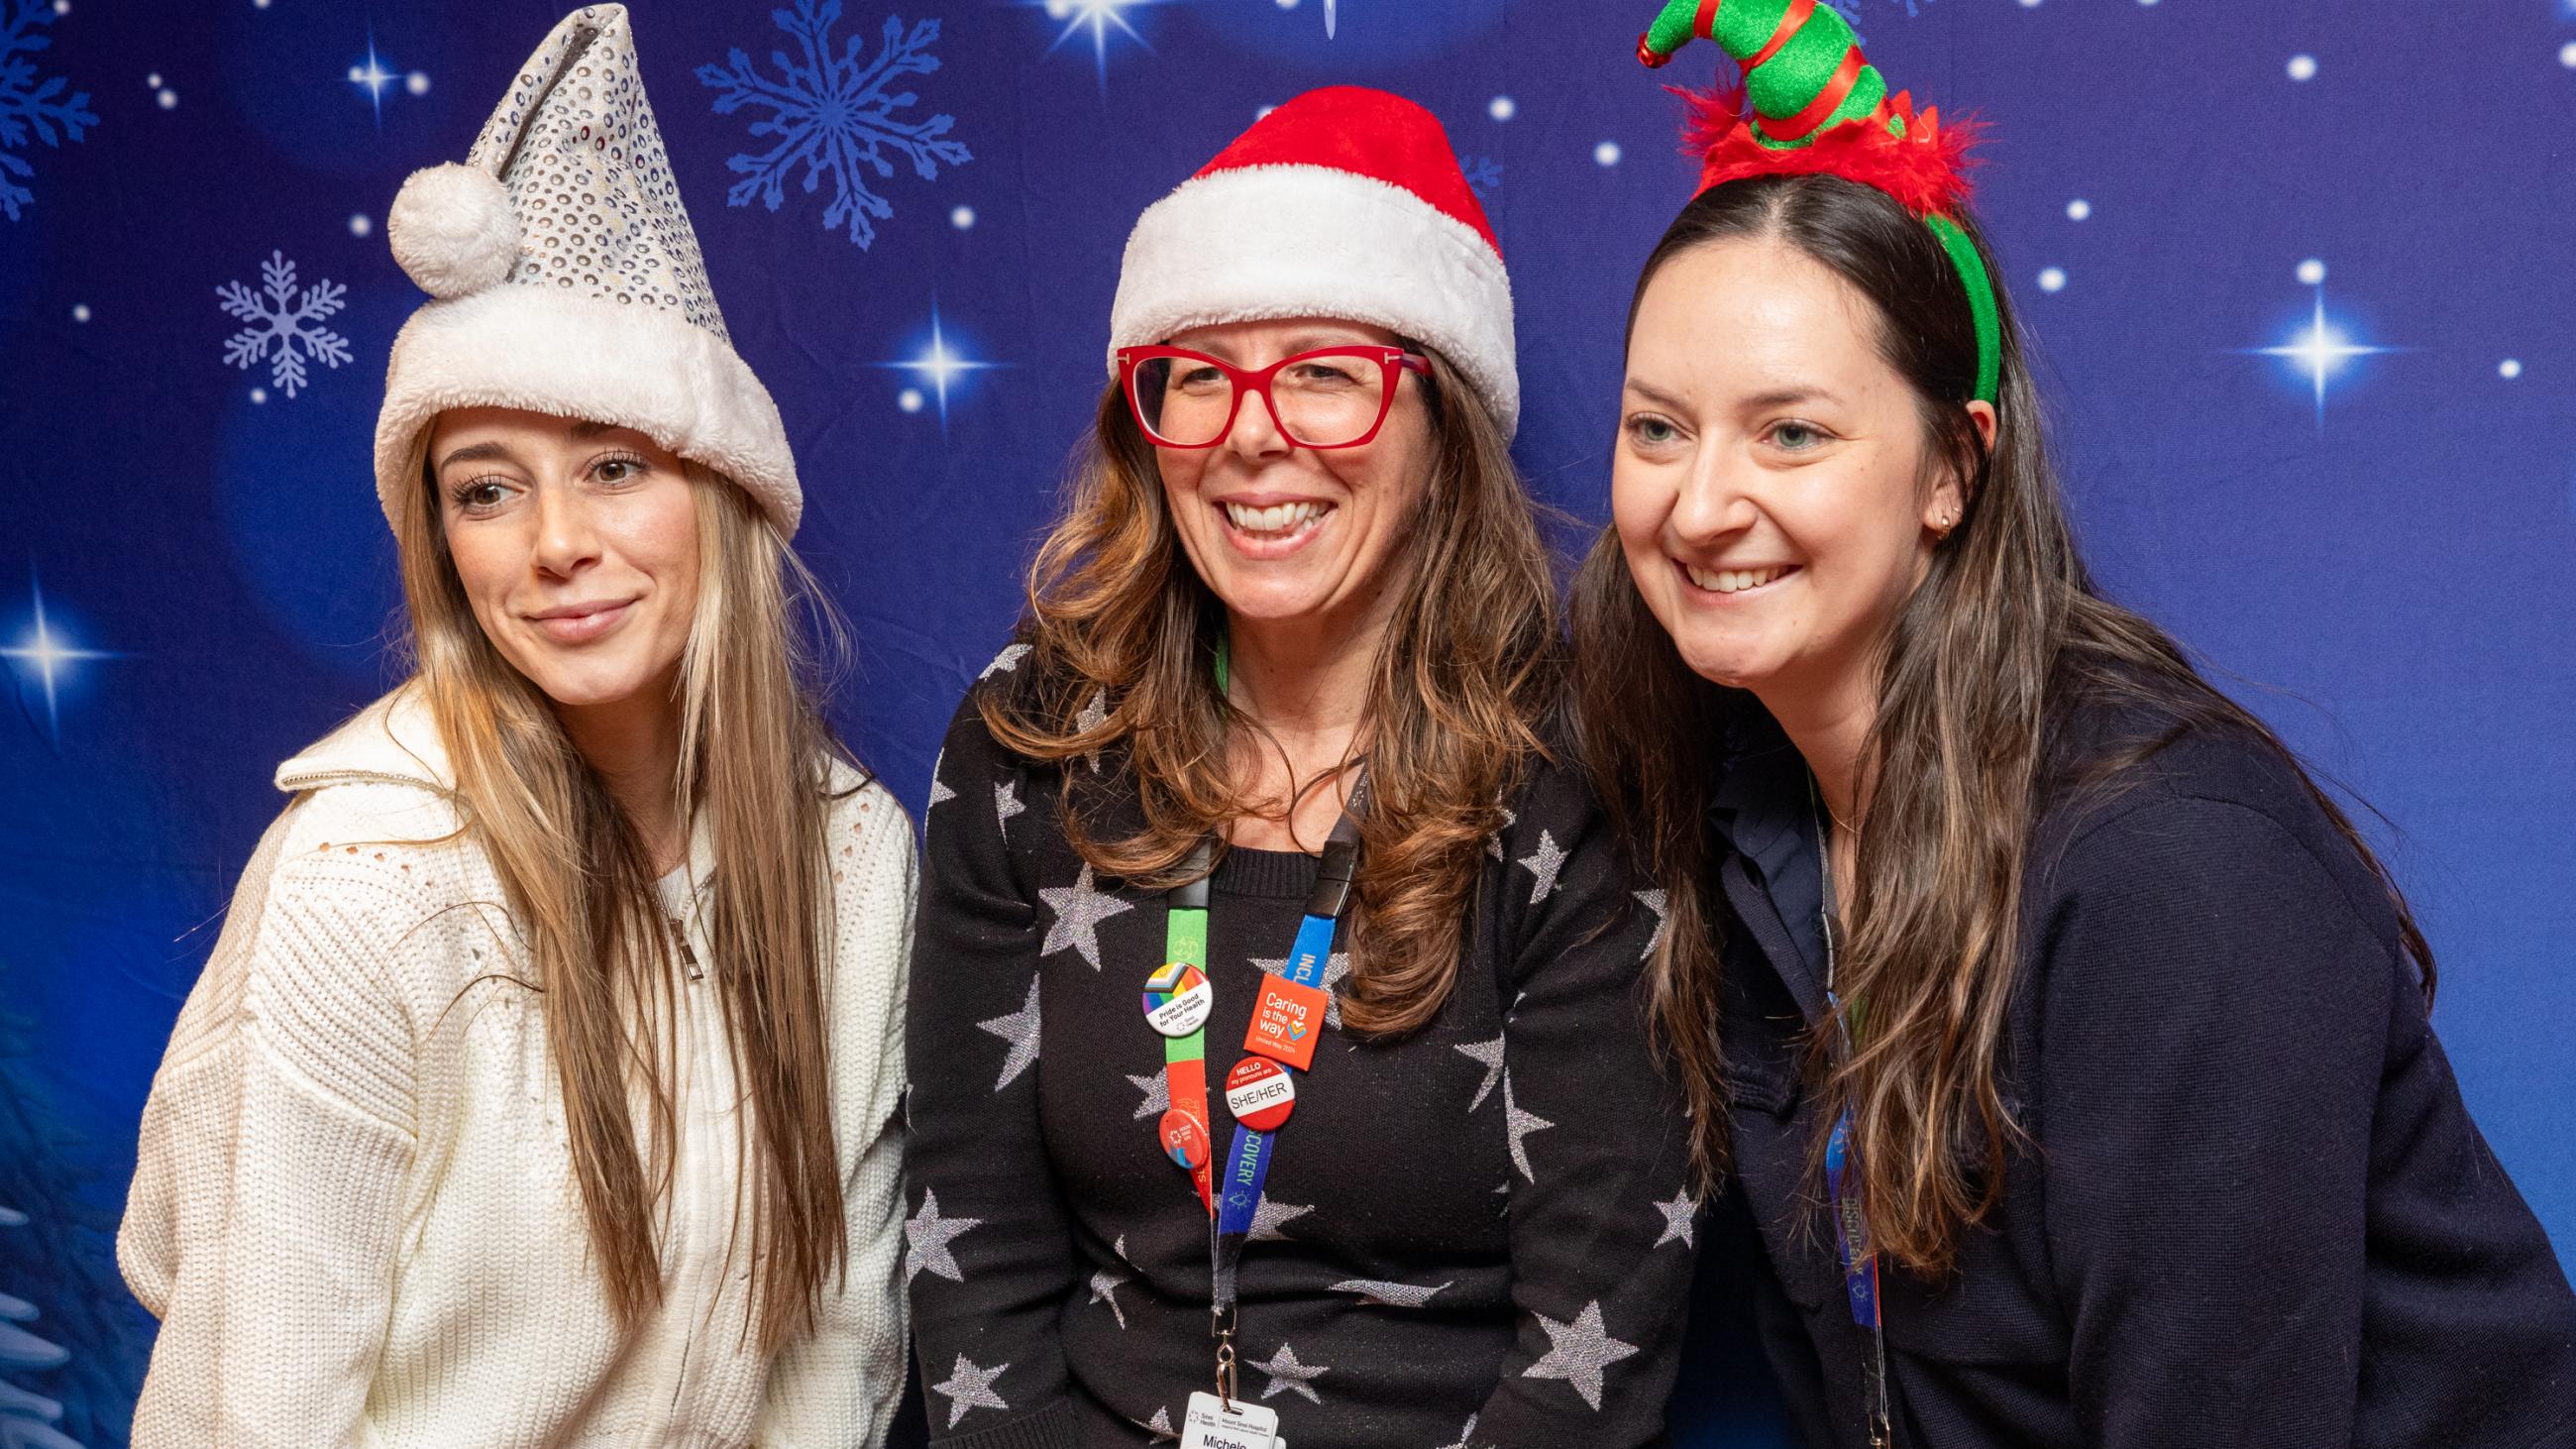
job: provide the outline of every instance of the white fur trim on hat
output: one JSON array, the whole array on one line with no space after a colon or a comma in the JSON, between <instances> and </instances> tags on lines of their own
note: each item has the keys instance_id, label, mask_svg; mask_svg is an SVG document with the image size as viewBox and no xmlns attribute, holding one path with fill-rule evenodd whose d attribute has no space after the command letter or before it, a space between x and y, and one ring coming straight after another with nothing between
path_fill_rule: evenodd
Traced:
<instances>
[{"instance_id":1,"label":"white fur trim on hat","mask_svg":"<svg viewBox=\"0 0 2576 1449\"><path fill-rule=\"evenodd\" d=\"M1470 380L1507 437L1516 429L1519 402L1511 289L1502 259L1475 230L1400 187L1330 167L1294 165L1245 167L1194 178L1145 211L1127 243L1111 324L1110 366L1114 376L1117 348L1154 344L1192 327L1303 316L1367 322L1418 340L1440 352Z\"/></svg>"},{"instance_id":2,"label":"white fur trim on hat","mask_svg":"<svg viewBox=\"0 0 2576 1449\"><path fill-rule=\"evenodd\" d=\"M522 231L507 188L488 172L471 165L447 163L414 172L402 186L387 216L387 239L397 262L417 284L437 298L454 298L501 284L517 261Z\"/></svg>"},{"instance_id":3,"label":"white fur trim on hat","mask_svg":"<svg viewBox=\"0 0 2576 1449\"><path fill-rule=\"evenodd\" d=\"M392 349L375 442L376 487L390 522L422 482L401 469L421 430L449 408L496 405L631 428L727 477L757 498L785 535L793 535L801 514L801 492L779 411L748 365L718 336L662 309L550 288L509 285L422 306L404 326Z\"/></svg>"}]
</instances>

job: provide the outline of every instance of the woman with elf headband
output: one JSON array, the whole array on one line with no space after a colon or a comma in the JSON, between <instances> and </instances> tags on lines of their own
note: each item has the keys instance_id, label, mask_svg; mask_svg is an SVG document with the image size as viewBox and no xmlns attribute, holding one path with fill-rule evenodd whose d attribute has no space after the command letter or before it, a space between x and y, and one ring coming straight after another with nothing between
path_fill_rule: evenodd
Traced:
<instances>
[{"instance_id":1,"label":"woman with elf headband","mask_svg":"<svg viewBox=\"0 0 2576 1449\"><path fill-rule=\"evenodd\" d=\"M1576 777L1550 750L1560 660L1550 566L1507 449L1518 408L1509 284L1500 252L1436 119L1396 95L1333 87L1283 104L1138 220L1125 254L1090 457L1033 566L1026 622L961 704L935 776L910 1015L908 1277L933 1441L941 1446L1388 1445L1636 1446L1656 1439L1678 1352L1693 1236L1685 1127L1652 1062L1637 974L1657 928Z\"/></svg>"},{"instance_id":2,"label":"woman with elf headband","mask_svg":"<svg viewBox=\"0 0 2576 1449\"><path fill-rule=\"evenodd\" d=\"M1963 133L1888 91L1838 15L1807 0L1674 0L1640 46L1650 66L1706 35L1744 66L1748 92L1700 103L1703 185L1647 261L1631 315L1610 528L1582 570L1574 606L1584 739L1608 807L1666 895L1671 924L1651 963L1663 1033L1688 1078L1702 1179L1728 1181L1728 1218L1758 1232L1757 1318L1805 1441L1820 1446L2553 1445L2576 1443L2576 1304L2545 1237L2474 1128L2427 1019L2433 959L2396 887L2347 819L2261 723L2208 684L2161 629L2099 596L2071 537L2011 315L1965 201Z\"/></svg>"},{"instance_id":3,"label":"woman with elf headband","mask_svg":"<svg viewBox=\"0 0 2576 1449\"><path fill-rule=\"evenodd\" d=\"M376 440L376 488L395 535L411 625L412 678L277 774L294 799L254 855L215 953L182 1014L147 1105L119 1257L135 1293L163 1322L133 1428L136 1446L879 1445L904 1378L897 1260L902 971L912 897L911 833L899 805L836 744L799 676L796 610L811 588L788 546L803 500L775 406L729 342L642 90L627 15L608 4L567 16L515 80L466 161L413 175L387 221L395 257L432 294L395 343Z\"/></svg>"}]
</instances>

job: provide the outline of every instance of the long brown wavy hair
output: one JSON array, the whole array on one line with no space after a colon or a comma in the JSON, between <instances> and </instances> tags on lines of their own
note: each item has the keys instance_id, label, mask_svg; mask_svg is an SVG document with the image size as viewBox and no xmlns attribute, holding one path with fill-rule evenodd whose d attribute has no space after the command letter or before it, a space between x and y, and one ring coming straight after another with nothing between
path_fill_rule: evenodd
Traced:
<instances>
[{"instance_id":1,"label":"long brown wavy hair","mask_svg":"<svg viewBox=\"0 0 2576 1449\"><path fill-rule=\"evenodd\" d=\"M1833 1061L1831 1029L1814 1032L1806 1068L1825 1124L1849 1107L1865 1176L1861 1202L1875 1246L1905 1269L1935 1277L1953 1265L1959 1237L2001 1200L2004 1156L2021 1142L2001 1081L2031 832L2042 805L2074 791L2117 791L2139 763L2190 730L2226 730L2298 764L2266 726L2209 684L2162 629L2101 596L2076 546L2044 439L2042 417L2008 299L2001 294L2003 345L1997 445L1985 449L1964 406L1976 386L1978 343L1960 281L1933 233L1884 193L1836 177L1806 176L1730 182L1685 207L1650 256L1637 286L1638 303L1663 264L1693 248L1746 239L1787 245L1818 261L1873 304L1880 354L1914 389L1933 474L1952 469L1964 485L1965 513L1894 622L1877 665L1876 718L1859 759L1867 816L1837 973L1840 999L1868 1003L1848 1061ZM1671 923L1650 968L1659 1037L1687 1081L1700 1175L1713 1182L1726 1162L1725 1071L1718 1036L1721 910L1708 817L1729 721L1762 710L1753 697L1692 674L1634 586L1615 530L1605 530L1579 572L1572 605L1580 740L1615 829L1666 893ZM2315 802L2384 885L2428 995L2435 974L2431 954L2395 884L2339 807L2299 768ZM2066 727L2079 707L2107 701L2159 722L2152 736L2085 751Z\"/></svg>"},{"instance_id":2,"label":"long brown wavy hair","mask_svg":"<svg viewBox=\"0 0 2576 1449\"><path fill-rule=\"evenodd\" d=\"M681 762L671 788L683 821L704 820L714 855L707 941L722 970L710 973L740 1090L745 1161L734 1163L736 1247L747 1247L761 1349L773 1352L807 1326L827 1282L846 1269L846 1226L834 1134L827 1017L833 912L825 836L832 762L858 769L816 708L815 660L799 622L811 618L837 643L839 625L785 540L746 491L688 462L700 549L699 594L680 668ZM527 953L520 981L539 994L591 1243L614 1311L630 1329L663 1301L658 1225L675 1173L676 970L645 841L562 727L547 697L500 654L476 621L446 544L424 429L407 472L424 484L396 527L415 675L451 761L463 833L489 856ZM629 1101L645 1104L648 1150L639 1154Z\"/></svg>"},{"instance_id":3,"label":"long brown wavy hair","mask_svg":"<svg viewBox=\"0 0 2576 1449\"><path fill-rule=\"evenodd\" d=\"M1504 800L1532 757L1544 752L1538 720L1557 701L1561 672L1554 573L1503 433L1450 363L1431 352L1431 480L1398 563L1406 572L1370 687L1362 729L1369 787L1343 1020L1354 1033L1396 1035L1420 1028L1447 1000L1486 839L1502 827ZM1060 812L1067 841L1095 870L1155 889L1179 883L1201 841L1223 852L1223 824L1260 808L1229 767L1239 746L1264 739L1261 723L1228 705L1210 666L1225 627L1225 609L1187 560L1170 516L1153 450L1115 384L1102 394L1088 451L1030 571L1021 637L1033 655L980 697L984 722L1000 744L1032 759L1060 763L1114 753L1124 771L1064 768Z\"/></svg>"}]
</instances>

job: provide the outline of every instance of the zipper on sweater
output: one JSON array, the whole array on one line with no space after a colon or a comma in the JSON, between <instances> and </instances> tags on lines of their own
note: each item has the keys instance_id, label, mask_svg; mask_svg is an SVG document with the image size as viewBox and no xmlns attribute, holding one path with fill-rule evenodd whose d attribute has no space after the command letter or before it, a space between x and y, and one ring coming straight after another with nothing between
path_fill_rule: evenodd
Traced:
<instances>
[{"instance_id":1,"label":"zipper on sweater","mask_svg":"<svg viewBox=\"0 0 2576 1449\"><path fill-rule=\"evenodd\" d=\"M689 1165L674 1184L674 1248L683 1253L694 1248L703 1259L713 1232L714 1212L708 1198L715 1193L715 1169L721 1144L710 1104L727 1100L732 1084L718 1079L720 1068L727 1067L716 1032L709 1032L710 1002L694 990L673 1005L685 1018L684 1030L693 1059L687 1099L682 1108L684 1127L683 1151L689 1154ZM678 1304L685 1316L679 1366L669 1407L668 1431L680 1430L685 1407L695 1401L693 1383L698 1374L697 1341L725 1287L722 1275L728 1264L719 1258L712 1290L704 1266L686 1278L689 1290ZM682 919L673 922L682 961L692 984L704 981L704 971Z\"/></svg>"}]
</instances>

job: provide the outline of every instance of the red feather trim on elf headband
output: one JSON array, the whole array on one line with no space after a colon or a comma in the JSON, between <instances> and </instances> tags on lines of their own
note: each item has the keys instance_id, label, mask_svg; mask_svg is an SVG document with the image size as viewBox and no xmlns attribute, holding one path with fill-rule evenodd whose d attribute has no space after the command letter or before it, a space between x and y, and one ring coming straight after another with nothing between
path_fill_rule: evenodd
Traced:
<instances>
[{"instance_id":1,"label":"red feather trim on elf headband","mask_svg":"<svg viewBox=\"0 0 2576 1449\"><path fill-rule=\"evenodd\" d=\"M1834 126L1801 147L1781 148L1765 145L1756 137L1747 112L1746 93L1740 83L1701 91L1667 87L1688 104L1683 152L1702 159L1700 192L1737 179L1776 175L1831 174L1885 191L1918 216L1953 215L1972 197L1968 170L1979 162L1971 153L1981 136L1982 124L1970 121L1943 127L1936 107L1915 114L1909 91L1886 101L1882 117ZM1893 120L1904 134L1895 135L1886 121Z\"/></svg>"}]
</instances>

